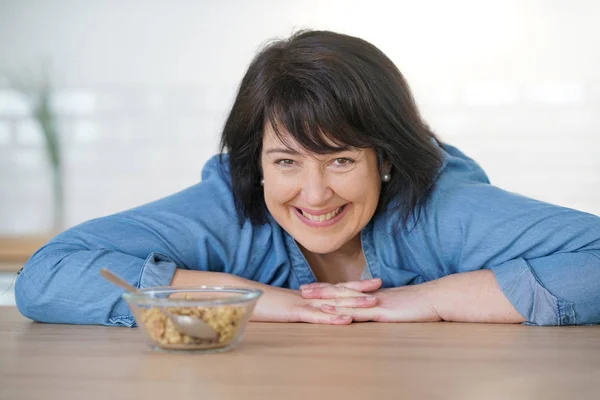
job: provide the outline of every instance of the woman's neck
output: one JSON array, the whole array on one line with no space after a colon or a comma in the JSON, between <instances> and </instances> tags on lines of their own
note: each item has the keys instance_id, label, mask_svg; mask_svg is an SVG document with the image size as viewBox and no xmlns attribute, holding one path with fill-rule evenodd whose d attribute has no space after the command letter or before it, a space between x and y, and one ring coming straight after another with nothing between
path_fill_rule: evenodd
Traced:
<instances>
[{"instance_id":1,"label":"woman's neck","mask_svg":"<svg viewBox=\"0 0 600 400\"><path fill-rule=\"evenodd\" d=\"M354 238L339 249L331 253L325 254L319 254L311 252L300 245L299 246L314 274L317 281L321 282L336 283L360 280L366 261L362 248L360 234Z\"/></svg>"}]
</instances>

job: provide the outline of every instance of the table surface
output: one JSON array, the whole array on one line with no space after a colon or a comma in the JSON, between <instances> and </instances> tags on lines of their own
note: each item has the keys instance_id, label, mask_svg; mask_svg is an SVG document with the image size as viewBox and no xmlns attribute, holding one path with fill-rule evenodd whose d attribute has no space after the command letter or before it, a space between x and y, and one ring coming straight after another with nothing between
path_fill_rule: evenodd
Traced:
<instances>
[{"instance_id":1,"label":"table surface","mask_svg":"<svg viewBox=\"0 0 600 400\"><path fill-rule=\"evenodd\" d=\"M22 317L14 307L0 307L0 399L88 399L99 398L122 399L281 399L383 399L387 398L450 399L562 399L597 398L600 387L600 326L574 327L537 327L517 325L438 323L386 324L382 323L358 323L347 326L294 324L250 323L239 347L227 353L215 354L166 353L151 351L139 329L46 324L35 323Z\"/></svg>"}]
</instances>

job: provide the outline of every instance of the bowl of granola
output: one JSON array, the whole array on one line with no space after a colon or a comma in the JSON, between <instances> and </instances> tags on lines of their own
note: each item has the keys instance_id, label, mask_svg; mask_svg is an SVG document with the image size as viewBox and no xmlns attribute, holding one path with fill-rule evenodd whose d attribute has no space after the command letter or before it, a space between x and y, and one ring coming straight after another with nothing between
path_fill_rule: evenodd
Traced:
<instances>
[{"instance_id":1,"label":"bowl of granola","mask_svg":"<svg viewBox=\"0 0 600 400\"><path fill-rule=\"evenodd\" d=\"M234 348L241 342L246 325L262 291L255 289L215 286L201 286L199 287L156 287L140 289L139 293L124 293L123 297L129 305L137 324L144 333L151 347L156 350L208 352L226 351ZM212 335L194 334L194 330L186 329L190 324L205 326ZM186 324L180 322L185 320Z\"/></svg>"}]
</instances>

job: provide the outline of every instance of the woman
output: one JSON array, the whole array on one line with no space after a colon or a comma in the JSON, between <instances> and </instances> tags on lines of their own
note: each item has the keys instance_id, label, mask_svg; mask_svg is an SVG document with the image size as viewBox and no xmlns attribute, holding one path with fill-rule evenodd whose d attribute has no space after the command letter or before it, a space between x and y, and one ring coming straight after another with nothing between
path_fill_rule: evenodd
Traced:
<instances>
[{"instance_id":1,"label":"woman","mask_svg":"<svg viewBox=\"0 0 600 400\"><path fill-rule=\"evenodd\" d=\"M99 268L108 267L136 287L211 284L257 287L264 291L252 320L346 324L356 321L450 321L520 323L547 325L589 324L600 323L600 217L532 200L491 186L480 166L453 147L440 142L421 119L406 83L395 65L376 47L360 39L330 32L306 31L269 45L256 56L244 77L222 134L222 148L229 154L213 157L203 169L202 182L170 197L111 216L86 222L57 236L32 256L16 281L16 302L23 315L38 321L132 326L135 322L121 297L122 291L100 278Z\"/></svg>"}]
</instances>

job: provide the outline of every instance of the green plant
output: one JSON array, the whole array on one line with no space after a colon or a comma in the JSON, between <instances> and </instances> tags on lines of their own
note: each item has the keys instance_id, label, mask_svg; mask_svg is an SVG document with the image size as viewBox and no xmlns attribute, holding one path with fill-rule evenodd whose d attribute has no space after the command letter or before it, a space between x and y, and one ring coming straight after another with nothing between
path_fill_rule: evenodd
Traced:
<instances>
[{"instance_id":1,"label":"green plant","mask_svg":"<svg viewBox=\"0 0 600 400\"><path fill-rule=\"evenodd\" d=\"M22 95L29 107L31 116L37 123L44 137L45 148L52 175L53 201L53 208L54 212L52 229L56 232L62 230L63 226L64 212L64 194L63 175L61 153L59 138L54 112L52 108L53 94L49 70L48 68L42 68L41 73L37 75L33 74L22 74L9 76L9 81L13 89Z\"/></svg>"}]
</instances>

